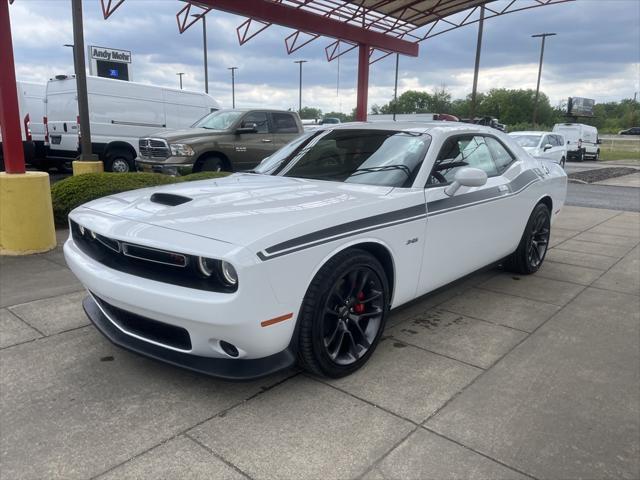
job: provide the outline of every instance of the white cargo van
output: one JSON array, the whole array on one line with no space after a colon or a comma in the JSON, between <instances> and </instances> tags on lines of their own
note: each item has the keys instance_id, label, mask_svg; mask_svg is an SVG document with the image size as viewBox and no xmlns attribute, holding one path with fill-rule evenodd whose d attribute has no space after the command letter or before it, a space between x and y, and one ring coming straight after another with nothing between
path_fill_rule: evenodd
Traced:
<instances>
[{"instance_id":1,"label":"white cargo van","mask_svg":"<svg viewBox=\"0 0 640 480\"><path fill-rule=\"evenodd\" d=\"M125 172L134 170L139 138L166 128L172 129L187 128L208 113L219 109L219 104L208 94L98 77L88 76L87 81L90 123L93 153L99 155L107 171ZM75 76L58 76L48 81L46 89L46 109L47 129L50 143L49 156L71 160L78 155L80 129L79 125Z\"/></svg>"},{"instance_id":2,"label":"white cargo van","mask_svg":"<svg viewBox=\"0 0 640 480\"><path fill-rule=\"evenodd\" d=\"M553 132L558 133L563 135L567 144L567 160L572 160L583 161L588 158L595 160L599 160L600 148L600 141L598 137L598 132L596 127L577 123L560 123L553 126Z\"/></svg>"},{"instance_id":3,"label":"white cargo van","mask_svg":"<svg viewBox=\"0 0 640 480\"><path fill-rule=\"evenodd\" d=\"M35 163L36 159L44 158L45 152L45 131L43 120L45 109L44 101L46 85L36 83L19 81L16 82L20 120L21 136L22 139L26 163ZM0 133L0 158L2 155L2 138ZM0 168L4 170L4 165Z\"/></svg>"}]
</instances>

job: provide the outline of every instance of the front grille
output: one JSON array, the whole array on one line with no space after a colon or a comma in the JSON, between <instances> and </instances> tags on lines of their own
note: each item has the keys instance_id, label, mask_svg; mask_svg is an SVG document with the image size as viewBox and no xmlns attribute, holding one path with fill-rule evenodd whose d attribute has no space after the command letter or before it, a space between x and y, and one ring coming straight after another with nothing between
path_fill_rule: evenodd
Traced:
<instances>
[{"instance_id":1,"label":"front grille","mask_svg":"<svg viewBox=\"0 0 640 480\"><path fill-rule=\"evenodd\" d=\"M112 269L140 277L165 283L201 290L225 293L231 293L237 291L237 285L230 286L221 281L216 275L205 277L199 273L197 266L197 257L190 255L151 248L126 242L120 242L82 228L75 222L70 220L71 234L74 242L81 251L96 261Z\"/></svg>"},{"instance_id":2,"label":"front grille","mask_svg":"<svg viewBox=\"0 0 640 480\"><path fill-rule=\"evenodd\" d=\"M139 140L139 150L141 157L163 160L170 156L170 150L168 146L166 141L158 139L144 138Z\"/></svg>"},{"instance_id":3,"label":"front grille","mask_svg":"<svg viewBox=\"0 0 640 480\"><path fill-rule=\"evenodd\" d=\"M192 346L189 334L186 329L154 320L123 310L108 303L92 293L93 297L112 322L116 323L119 327L129 333L164 345L169 346L183 350L191 350Z\"/></svg>"}]
</instances>

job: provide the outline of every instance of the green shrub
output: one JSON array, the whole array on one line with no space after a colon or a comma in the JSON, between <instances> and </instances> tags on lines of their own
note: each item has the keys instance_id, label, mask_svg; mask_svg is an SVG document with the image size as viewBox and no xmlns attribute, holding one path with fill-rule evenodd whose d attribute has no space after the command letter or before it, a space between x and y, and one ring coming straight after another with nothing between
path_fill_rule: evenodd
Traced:
<instances>
[{"instance_id":1,"label":"green shrub","mask_svg":"<svg viewBox=\"0 0 640 480\"><path fill-rule=\"evenodd\" d=\"M185 181L191 181L218 178L228 175L228 172L203 172L180 177L175 177L154 173L96 173L86 174L70 177L54 184L51 188L55 224L60 227L66 227L68 213L78 206L95 199L122 192L143 188L178 183Z\"/></svg>"}]
</instances>

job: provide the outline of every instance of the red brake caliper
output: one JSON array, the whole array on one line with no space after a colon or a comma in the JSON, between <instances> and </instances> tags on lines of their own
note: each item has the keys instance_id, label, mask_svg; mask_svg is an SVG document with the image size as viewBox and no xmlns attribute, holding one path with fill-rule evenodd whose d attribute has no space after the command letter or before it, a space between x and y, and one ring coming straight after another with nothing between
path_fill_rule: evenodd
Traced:
<instances>
[{"instance_id":1,"label":"red brake caliper","mask_svg":"<svg viewBox=\"0 0 640 480\"><path fill-rule=\"evenodd\" d=\"M354 307L354 312L358 314L362 314L363 313L365 309L365 305L362 303L356 303ZM364 293L360 291L357 295L357 299L361 302L364 298Z\"/></svg>"}]
</instances>

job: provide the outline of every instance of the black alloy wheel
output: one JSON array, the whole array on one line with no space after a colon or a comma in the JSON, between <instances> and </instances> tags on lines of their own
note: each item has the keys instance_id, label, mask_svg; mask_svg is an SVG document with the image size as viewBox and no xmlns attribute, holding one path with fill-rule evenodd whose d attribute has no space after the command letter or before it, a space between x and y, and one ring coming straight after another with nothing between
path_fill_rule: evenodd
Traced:
<instances>
[{"instance_id":1,"label":"black alloy wheel","mask_svg":"<svg viewBox=\"0 0 640 480\"><path fill-rule=\"evenodd\" d=\"M326 263L315 276L308 289L304 299L298 320L298 354L301 365L316 375L337 378L350 374L364 365L375 349L380 339L384 327L389 304L389 288L384 269L378 260L368 252L358 249L350 249L338 254Z\"/></svg>"},{"instance_id":2,"label":"black alloy wheel","mask_svg":"<svg viewBox=\"0 0 640 480\"><path fill-rule=\"evenodd\" d=\"M379 331L384 311L383 289L381 281L373 270L365 266L357 266L345 274L337 281L326 300L322 321L323 343L326 353L331 360L339 365L351 365L361 358L371 347Z\"/></svg>"},{"instance_id":3,"label":"black alloy wheel","mask_svg":"<svg viewBox=\"0 0 640 480\"><path fill-rule=\"evenodd\" d=\"M544 259L548 248L550 233L550 222L549 215L540 208L536 213L531 232L529 236L528 256L527 260L532 269L538 270Z\"/></svg>"},{"instance_id":4,"label":"black alloy wheel","mask_svg":"<svg viewBox=\"0 0 640 480\"><path fill-rule=\"evenodd\" d=\"M538 203L531 214L520 242L516 251L505 260L504 265L507 270L517 273L524 274L531 274L536 272L541 266L545 258L548 248L550 236L550 212L548 207L543 203Z\"/></svg>"}]
</instances>

